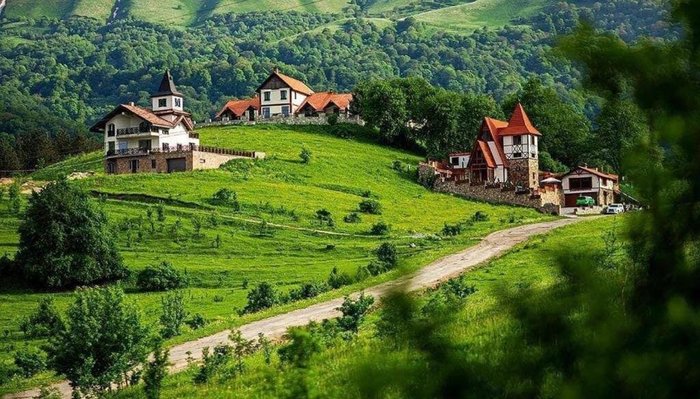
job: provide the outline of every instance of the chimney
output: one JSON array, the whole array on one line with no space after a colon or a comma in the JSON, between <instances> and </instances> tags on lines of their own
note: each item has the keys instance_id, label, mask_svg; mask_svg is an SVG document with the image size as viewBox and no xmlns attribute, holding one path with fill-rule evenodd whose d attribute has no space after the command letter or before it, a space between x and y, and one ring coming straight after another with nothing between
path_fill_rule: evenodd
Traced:
<instances>
[{"instance_id":1,"label":"chimney","mask_svg":"<svg viewBox=\"0 0 700 399\"><path fill-rule=\"evenodd\" d=\"M133 102L129 102L130 107L131 106L135 106L135 103Z\"/></svg>"}]
</instances>

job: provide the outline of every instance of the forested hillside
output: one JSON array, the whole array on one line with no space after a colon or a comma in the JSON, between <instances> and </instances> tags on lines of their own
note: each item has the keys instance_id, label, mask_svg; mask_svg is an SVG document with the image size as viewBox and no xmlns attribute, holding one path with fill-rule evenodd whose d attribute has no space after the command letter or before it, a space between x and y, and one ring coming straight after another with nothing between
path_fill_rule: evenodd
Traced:
<instances>
[{"instance_id":1,"label":"forested hillside","mask_svg":"<svg viewBox=\"0 0 700 399\"><path fill-rule=\"evenodd\" d=\"M510 2L508 8L496 0L485 0L467 4L455 0L434 2L435 11L423 10L428 2L394 1L356 1L353 7L307 10L246 12L211 15L189 28L140 20L132 12L107 24L99 18L71 17L78 10L92 10L111 1L74 1L71 10L56 11L60 1L26 2L10 1L7 14L0 22L0 134L8 133L0 139L9 144L19 132L38 131L54 136L59 131L68 131L72 137L116 104L132 101L145 105L163 70L170 68L186 98L186 107L200 121L212 116L229 97L249 96L275 65L318 90L353 90L360 80L401 76L419 76L436 86L455 91L486 94L499 101L519 91L527 80L536 77L581 113L591 117L596 111L595 101L571 90L579 84L580 71L551 51L556 35L570 32L582 18L631 42L643 36L671 39L677 34L666 22L665 2L654 0L619 0L602 3L586 1L545 5L539 2ZM466 21L462 13L468 6L494 21L510 21L507 27L472 30L448 29ZM27 157L24 168L32 168L40 157ZM195 2L172 2L175 9ZM239 2L237 11L251 11L242 6L251 2ZM22 18L14 9L29 7ZM146 3L130 1L132 9ZM64 19L34 18L43 15ZM217 7L227 2L209 2ZM56 121L47 128L46 120Z\"/></svg>"}]
</instances>

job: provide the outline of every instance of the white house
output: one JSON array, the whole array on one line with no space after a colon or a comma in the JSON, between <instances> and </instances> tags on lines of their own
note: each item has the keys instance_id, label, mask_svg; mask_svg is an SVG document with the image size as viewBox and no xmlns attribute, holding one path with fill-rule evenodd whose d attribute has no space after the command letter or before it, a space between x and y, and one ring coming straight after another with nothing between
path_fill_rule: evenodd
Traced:
<instances>
[{"instance_id":1,"label":"white house","mask_svg":"<svg viewBox=\"0 0 700 399\"><path fill-rule=\"evenodd\" d=\"M453 169L467 169L471 153L465 152L460 153L450 153L448 157L450 166Z\"/></svg>"},{"instance_id":2,"label":"white house","mask_svg":"<svg viewBox=\"0 0 700 399\"><path fill-rule=\"evenodd\" d=\"M578 166L561 178L564 197L564 207L575 207L577 198L581 196L589 196L593 198L598 206L605 206L615 202L616 195L619 194L618 179L618 175L608 174L600 171L596 168L590 168L586 166Z\"/></svg>"},{"instance_id":3,"label":"white house","mask_svg":"<svg viewBox=\"0 0 700 399\"><path fill-rule=\"evenodd\" d=\"M287 116L295 114L298 108L305 102L308 97L314 93L305 83L281 73L276 67L268 78L262 83L256 91L260 100L260 113L263 118L267 118L278 115Z\"/></svg>"}]
</instances>

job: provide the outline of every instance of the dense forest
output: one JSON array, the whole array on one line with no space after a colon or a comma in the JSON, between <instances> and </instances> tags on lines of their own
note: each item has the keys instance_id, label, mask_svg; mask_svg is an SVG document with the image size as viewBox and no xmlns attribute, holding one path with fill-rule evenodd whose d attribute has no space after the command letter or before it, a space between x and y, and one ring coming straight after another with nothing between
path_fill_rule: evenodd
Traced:
<instances>
[{"instance_id":1,"label":"dense forest","mask_svg":"<svg viewBox=\"0 0 700 399\"><path fill-rule=\"evenodd\" d=\"M600 3L587 1L553 4L540 14L500 29L485 29L463 35L434 32L410 17L383 28L366 19L329 14L264 12L216 16L196 27L182 30L131 19L118 20L106 25L88 18L74 17L64 20L39 19L0 20L0 132L15 136L24 131L39 131L54 136L60 129L74 136L116 104L134 100L145 105L163 70L171 69L195 119L201 121L209 117L229 98L250 95L274 65L304 80L317 90L352 90L367 77L386 78L401 76L421 77L433 85L454 91L488 95L500 101L522 90L524 84L534 77L557 92L560 98L591 119L597 111L595 99L572 90L579 85L581 74L574 64L559 57L552 49L557 35L568 33L583 19L630 42L649 36L667 39L676 37L674 27L666 23L667 9L657 0L618 0ZM36 158L19 154L23 168L31 168Z\"/></svg>"}]
</instances>

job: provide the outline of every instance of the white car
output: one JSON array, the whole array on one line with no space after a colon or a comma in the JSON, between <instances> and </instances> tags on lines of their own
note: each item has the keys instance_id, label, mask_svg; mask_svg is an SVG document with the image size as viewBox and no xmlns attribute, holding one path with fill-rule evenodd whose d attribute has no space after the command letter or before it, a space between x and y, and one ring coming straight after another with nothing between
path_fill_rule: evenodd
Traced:
<instances>
[{"instance_id":1,"label":"white car","mask_svg":"<svg viewBox=\"0 0 700 399\"><path fill-rule=\"evenodd\" d=\"M617 214L622 213L626 210L625 209L623 204L611 204L606 207L605 212L607 214Z\"/></svg>"}]
</instances>

